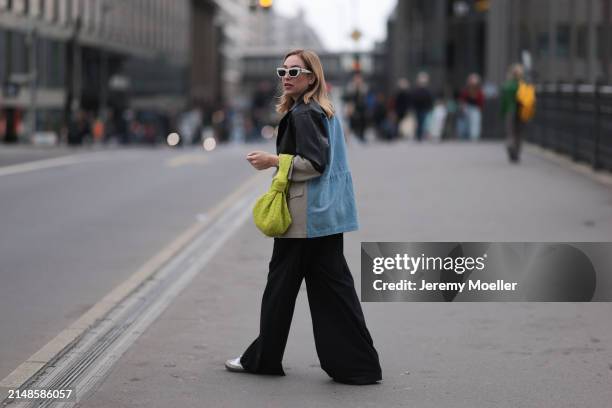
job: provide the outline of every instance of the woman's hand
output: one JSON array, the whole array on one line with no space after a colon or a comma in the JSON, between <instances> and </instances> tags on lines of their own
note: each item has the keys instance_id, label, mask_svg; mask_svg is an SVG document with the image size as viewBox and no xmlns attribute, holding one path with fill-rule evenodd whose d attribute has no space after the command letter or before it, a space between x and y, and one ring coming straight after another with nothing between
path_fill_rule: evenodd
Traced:
<instances>
[{"instance_id":1,"label":"woman's hand","mask_svg":"<svg viewBox=\"0 0 612 408\"><path fill-rule=\"evenodd\" d=\"M267 169L271 167L278 166L278 162L279 160L278 156L262 151L254 151L247 154L246 158L252 166L259 170L263 170Z\"/></svg>"}]
</instances>

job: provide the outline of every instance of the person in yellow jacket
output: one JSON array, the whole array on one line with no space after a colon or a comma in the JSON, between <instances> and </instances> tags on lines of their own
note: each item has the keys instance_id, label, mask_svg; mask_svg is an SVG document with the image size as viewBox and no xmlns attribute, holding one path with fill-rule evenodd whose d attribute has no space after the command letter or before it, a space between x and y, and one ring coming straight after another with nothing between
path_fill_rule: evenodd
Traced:
<instances>
[{"instance_id":1,"label":"person in yellow jacket","mask_svg":"<svg viewBox=\"0 0 612 408\"><path fill-rule=\"evenodd\" d=\"M518 114L517 93L519 88L519 84L523 77L524 70L521 64L513 64L508 71L507 81L503 84L501 92L501 113L504 119L506 138L506 146L509 159L512 163L517 163L520 159L520 155L522 140L522 130L523 124L520 119Z\"/></svg>"}]
</instances>

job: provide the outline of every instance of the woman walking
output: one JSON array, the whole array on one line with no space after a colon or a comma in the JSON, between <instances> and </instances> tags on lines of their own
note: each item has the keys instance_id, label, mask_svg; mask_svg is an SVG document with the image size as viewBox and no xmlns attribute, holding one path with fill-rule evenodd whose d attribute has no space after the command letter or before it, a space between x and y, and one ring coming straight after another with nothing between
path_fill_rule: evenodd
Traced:
<instances>
[{"instance_id":1,"label":"woman walking","mask_svg":"<svg viewBox=\"0 0 612 408\"><path fill-rule=\"evenodd\" d=\"M231 371L242 371L259 374L285 375L282 362L299 287L305 278L317 353L323 370L335 381L350 384L372 384L382 379L378 355L367 327L351 274L343 254L343 233L358 229L358 223L351 175L348 165L342 127L327 96L323 69L317 54L308 50L293 50L285 56L282 67L276 69L282 82L283 92L276 110L284 115L279 124L276 146L277 155L261 151L248 153L247 160L259 171L278 165L278 154L290 154L294 156L289 174L290 184L287 201L293 222L283 236L275 238L266 287L262 299L259 335L240 357L226 361L226 368Z\"/></svg>"}]
</instances>

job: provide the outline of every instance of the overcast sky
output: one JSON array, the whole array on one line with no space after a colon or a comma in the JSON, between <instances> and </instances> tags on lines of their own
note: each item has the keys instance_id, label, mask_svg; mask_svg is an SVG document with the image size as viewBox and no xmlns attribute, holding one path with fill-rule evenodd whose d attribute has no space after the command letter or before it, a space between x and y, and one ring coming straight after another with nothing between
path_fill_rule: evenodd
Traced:
<instances>
[{"instance_id":1,"label":"overcast sky","mask_svg":"<svg viewBox=\"0 0 612 408\"><path fill-rule=\"evenodd\" d=\"M386 21L398 0L274 0L274 8L276 13L287 16L296 16L299 8L304 8L307 21L316 31L326 47L332 51L353 50L354 44L349 35L355 27L359 28L363 35L359 46L360 50L370 50L375 41L383 40L386 36Z\"/></svg>"}]
</instances>

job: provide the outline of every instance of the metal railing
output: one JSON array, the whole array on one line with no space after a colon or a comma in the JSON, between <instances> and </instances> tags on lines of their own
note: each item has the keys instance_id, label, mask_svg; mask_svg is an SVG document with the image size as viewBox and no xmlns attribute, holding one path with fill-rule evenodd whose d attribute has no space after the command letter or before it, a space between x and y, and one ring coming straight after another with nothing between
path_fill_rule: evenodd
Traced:
<instances>
[{"instance_id":1,"label":"metal railing","mask_svg":"<svg viewBox=\"0 0 612 408\"><path fill-rule=\"evenodd\" d=\"M527 125L525 136L527 140L557 152L568 155L575 161L588 163L596 170L612 170L612 86L605 85L556 83L545 83L536 85L537 96L536 115L533 121Z\"/></svg>"}]
</instances>

